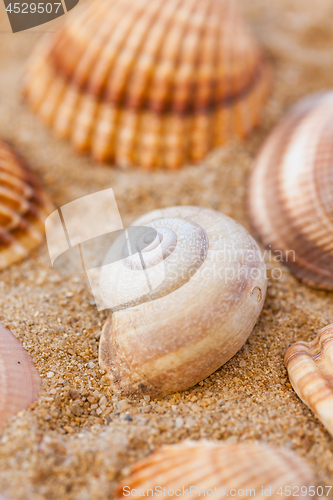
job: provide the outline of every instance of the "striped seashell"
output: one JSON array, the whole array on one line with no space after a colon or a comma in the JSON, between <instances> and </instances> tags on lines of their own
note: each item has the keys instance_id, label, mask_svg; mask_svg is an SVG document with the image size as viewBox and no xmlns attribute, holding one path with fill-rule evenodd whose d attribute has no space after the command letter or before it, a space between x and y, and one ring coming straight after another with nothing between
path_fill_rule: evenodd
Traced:
<instances>
[{"instance_id":1,"label":"striped seashell","mask_svg":"<svg viewBox=\"0 0 333 500\"><path fill-rule=\"evenodd\" d=\"M235 444L219 443L204 441L193 442L186 441L174 446L166 446L134 465L129 476L120 483L116 491L116 498L129 495L129 491L136 490L137 496L143 496L140 492L149 490L153 490L157 487L164 488L168 497L187 496L191 488L191 496L198 497L200 488L202 497L206 491L208 496L219 497L233 497L239 500L242 496L263 497L263 491L272 492L268 496L274 500L281 498L281 490L286 486L292 489L301 487L305 488L314 483L313 475L309 466L299 457L289 450L271 448L267 445L250 443ZM306 490L305 498L310 498Z\"/></svg>"},{"instance_id":2,"label":"striped seashell","mask_svg":"<svg viewBox=\"0 0 333 500\"><path fill-rule=\"evenodd\" d=\"M285 263L299 280L313 287L329 290L333 290L333 127L333 91L313 95L303 100L291 109L272 133L264 145L255 163L249 187L249 214L253 227L266 247L271 247L273 251L279 253Z\"/></svg>"},{"instance_id":3,"label":"striped seashell","mask_svg":"<svg viewBox=\"0 0 333 500\"><path fill-rule=\"evenodd\" d=\"M285 363L291 383L295 391L300 398L316 415L333 437L333 323L319 331L315 339L310 342L304 342L300 341L290 346L285 355Z\"/></svg>"},{"instance_id":4,"label":"striped seashell","mask_svg":"<svg viewBox=\"0 0 333 500\"><path fill-rule=\"evenodd\" d=\"M7 420L26 408L38 398L38 394L41 388L41 379L35 368L31 358L11 332L0 323L0 427L5 424Z\"/></svg>"},{"instance_id":5,"label":"striped seashell","mask_svg":"<svg viewBox=\"0 0 333 500\"><path fill-rule=\"evenodd\" d=\"M101 0L82 7L80 15L77 10L57 34L47 41L43 40L33 56L27 71L24 89L29 104L60 136L69 138L78 151L89 151L96 160L113 162L119 165L139 165L146 168L161 167L176 168L187 162L199 162L212 148L222 145L232 137L245 137L258 123L270 84L270 72L254 40L230 0Z\"/></svg>"},{"instance_id":6,"label":"striped seashell","mask_svg":"<svg viewBox=\"0 0 333 500\"><path fill-rule=\"evenodd\" d=\"M24 258L35 248L40 245L44 238L44 221L52 209L51 203L39 183L37 178L18 154L7 144L0 140L0 270L1 270Z\"/></svg>"}]
</instances>

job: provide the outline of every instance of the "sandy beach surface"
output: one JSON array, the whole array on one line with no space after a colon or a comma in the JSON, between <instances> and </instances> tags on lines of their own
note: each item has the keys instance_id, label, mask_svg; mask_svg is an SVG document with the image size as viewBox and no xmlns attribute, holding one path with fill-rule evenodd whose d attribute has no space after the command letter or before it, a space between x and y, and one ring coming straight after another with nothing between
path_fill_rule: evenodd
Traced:
<instances>
[{"instance_id":1,"label":"sandy beach surface","mask_svg":"<svg viewBox=\"0 0 333 500\"><path fill-rule=\"evenodd\" d=\"M0 319L15 335L31 355L43 380L43 391L39 401L10 421L0 433L0 492L19 500L104 500L111 497L117 480L125 474L133 462L165 444L201 438L231 442L258 441L292 449L312 466L320 486L333 484L333 439L313 414L299 399L291 387L283 361L286 348L296 340L311 340L320 329L333 321L333 294L316 291L298 283L285 268L275 263L268 263L269 269L277 266L283 272L280 280L270 275L267 298L260 318L245 346L224 366L204 381L187 391L156 400L144 399L126 400L112 393L105 376L98 367L98 341L107 312L97 312L87 281L79 275L60 275L51 268L45 244L26 260L0 273ZM246 184L253 160L264 139L288 106L306 94L333 86L333 4L331 0L239 0L238 4L263 47L273 67L273 89L259 129L244 143L236 142L214 152L200 165L187 167L177 172L146 172L138 169L120 170L97 164L85 156L78 156L68 143L57 139L25 106L21 93L24 65L44 31L54 31L62 19L25 33L11 34L2 1L0 11L0 135L14 144L28 160L43 182L57 207L82 196L110 187L114 189L123 223L128 225L138 216L156 208L177 205L195 205L221 210L249 228L245 205Z\"/></svg>"}]
</instances>

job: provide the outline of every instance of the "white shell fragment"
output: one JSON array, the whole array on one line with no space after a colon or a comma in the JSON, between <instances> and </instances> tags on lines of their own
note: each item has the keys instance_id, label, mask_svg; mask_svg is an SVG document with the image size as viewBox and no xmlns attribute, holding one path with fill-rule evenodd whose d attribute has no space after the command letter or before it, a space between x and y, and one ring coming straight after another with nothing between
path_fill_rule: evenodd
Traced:
<instances>
[{"instance_id":1,"label":"white shell fragment","mask_svg":"<svg viewBox=\"0 0 333 500\"><path fill-rule=\"evenodd\" d=\"M331 324L321 330L312 342L299 341L292 345L287 351L285 357L285 363L291 383L295 391L300 398L316 415L333 437L333 324Z\"/></svg>"},{"instance_id":2,"label":"white shell fragment","mask_svg":"<svg viewBox=\"0 0 333 500\"><path fill-rule=\"evenodd\" d=\"M192 498L199 498L199 487L201 491L200 497L212 496L214 498L226 498L231 496L237 500L246 496L245 491L253 498L263 498L263 490L271 500L277 500L281 498L281 493L286 486L296 493L301 491L305 493L302 498L309 499L309 486L315 484L312 472L306 462L291 451L282 449L274 449L267 445L250 443L235 444L219 443L204 441L193 442L186 441L178 445L172 446L166 446L134 465L129 476L118 485L116 498L128 495L128 492L135 489L138 497L143 496L142 492L146 492L157 487L165 488L168 497L174 498L178 497L176 490L183 492L183 488L189 490L191 486Z\"/></svg>"},{"instance_id":3,"label":"white shell fragment","mask_svg":"<svg viewBox=\"0 0 333 500\"><path fill-rule=\"evenodd\" d=\"M10 418L14 416L19 412L25 409L38 398L38 394L41 388L41 379L30 357L18 340L14 337L10 331L0 324L0 428Z\"/></svg>"}]
</instances>

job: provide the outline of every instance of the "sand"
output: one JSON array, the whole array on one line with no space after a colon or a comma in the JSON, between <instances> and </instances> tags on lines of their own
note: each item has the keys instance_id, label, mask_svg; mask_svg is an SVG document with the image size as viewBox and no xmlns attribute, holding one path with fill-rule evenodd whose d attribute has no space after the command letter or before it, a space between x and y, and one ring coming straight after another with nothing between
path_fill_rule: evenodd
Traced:
<instances>
[{"instance_id":1,"label":"sand","mask_svg":"<svg viewBox=\"0 0 333 500\"><path fill-rule=\"evenodd\" d=\"M145 399L128 401L113 394L103 373L98 368L98 340L107 312L98 312L85 279L80 276L61 276L50 267L46 244L21 263L0 273L0 319L15 335L31 355L43 380L43 392L38 402L9 422L0 434L0 491L14 499L35 500L99 500L111 498L117 479L126 473L133 462L166 443L203 438L232 442L256 440L292 449L312 466L319 485L330 485L333 477L333 440L310 410L302 403L291 388L283 361L286 348L296 340L311 340L318 330L333 321L333 294L307 288L296 281L285 267L276 264L282 272L281 280L270 278L268 292L263 312L247 343L228 363L207 379L191 389L156 401ZM236 142L211 154L202 164L185 168L178 172L145 172L135 168L124 171L96 164L87 157L77 155L66 142L56 139L25 106L20 93L24 65L43 31L54 31L62 19L26 33L10 34L2 2L0 11L0 135L9 140L24 154L47 188L56 206L101 189L113 187L124 224L129 224L138 216L154 208L191 204L221 210L249 228L244 202L247 180L253 159L263 140L289 105L305 94L333 86L333 3L329 0L250 0L240 0L239 4L270 59L274 70L274 88L260 127L244 144Z\"/></svg>"}]
</instances>

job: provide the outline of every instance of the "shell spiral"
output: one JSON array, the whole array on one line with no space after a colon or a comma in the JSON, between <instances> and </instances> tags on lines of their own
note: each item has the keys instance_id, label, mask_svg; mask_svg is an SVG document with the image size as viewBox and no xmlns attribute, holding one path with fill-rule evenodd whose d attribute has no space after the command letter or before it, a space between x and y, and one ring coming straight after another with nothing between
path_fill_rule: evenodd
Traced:
<instances>
[{"instance_id":1,"label":"shell spiral","mask_svg":"<svg viewBox=\"0 0 333 500\"><path fill-rule=\"evenodd\" d=\"M263 306L266 290L266 278L265 265L256 242L240 224L219 212L197 207L172 207L165 209L152 211L139 219L133 224L154 227L157 233L156 241L146 248L146 269L131 268L125 260L118 263L119 271L114 275L102 274L101 287L108 296L119 293L122 298L142 284L148 275L153 289L128 301L125 309L120 309L110 314L102 332L99 355L101 367L106 370L116 390L129 394L137 392L160 396L190 387L207 377L232 357L244 344L251 332Z\"/></svg>"},{"instance_id":2,"label":"shell spiral","mask_svg":"<svg viewBox=\"0 0 333 500\"><path fill-rule=\"evenodd\" d=\"M266 246L282 253L285 263L298 279L313 287L329 290L333 290L333 121L333 92L326 92L310 96L293 107L272 133L261 150L255 164L249 187L249 209L251 222L256 232Z\"/></svg>"},{"instance_id":3,"label":"shell spiral","mask_svg":"<svg viewBox=\"0 0 333 500\"><path fill-rule=\"evenodd\" d=\"M244 137L257 125L270 85L270 72L252 36L230 0L102 0L82 7L81 14L77 9L57 34L48 41L44 40L33 56L26 75L25 92L30 105L60 136L69 138L77 150L90 151L95 159L123 165L138 165L148 168L160 167L175 168L187 162L198 162L213 148L223 144L232 137Z\"/></svg>"},{"instance_id":4,"label":"shell spiral","mask_svg":"<svg viewBox=\"0 0 333 500\"><path fill-rule=\"evenodd\" d=\"M310 468L305 461L289 450L270 447L266 444L248 443L216 443L208 441L186 441L177 445L164 447L143 459L133 466L130 475L119 484L116 493L116 498L125 497L127 493L135 488L139 492L153 489L157 486L165 488L170 498L177 498L179 491L189 491L190 485L198 489L191 492L196 498L200 487L203 493L206 489L207 495L212 496L215 488L219 492L218 496L231 496L238 500L242 498L245 490L253 496L262 496L262 489L270 491L270 498L276 500L280 498L278 491L285 487L294 488L306 487L305 499L310 500L307 487L314 483L314 477Z\"/></svg>"},{"instance_id":5,"label":"shell spiral","mask_svg":"<svg viewBox=\"0 0 333 500\"><path fill-rule=\"evenodd\" d=\"M52 211L52 206L46 194L40 185L37 178L18 154L7 144L0 140L0 270L24 258L35 248L40 245L44 237L44 222L47 216Z\"/></svg>"}]
</instances>

